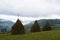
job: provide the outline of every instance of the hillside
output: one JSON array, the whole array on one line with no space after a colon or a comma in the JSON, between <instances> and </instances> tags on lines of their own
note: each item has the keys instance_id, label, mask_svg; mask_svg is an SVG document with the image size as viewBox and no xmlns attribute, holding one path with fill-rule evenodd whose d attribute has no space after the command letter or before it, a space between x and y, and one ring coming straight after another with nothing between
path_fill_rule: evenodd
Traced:
<instances>
[{"instance_id":1,"label":"hillside","mask_svg":"<svg viewBox=\"0 0 60 40\"><path fill-rule=\"evenodd\" d=\"M38 22L41 28L42 28L44 24L46 21L47 20L48 20L52 27L53 28L60 28L59 24L60 26L60 19L40 19L42 20L38 20ZM8 20L2 19L0 19L0 30L6 28L8 31L12 29L11 28L14 23L14 22ZM25 29L28 29L29 30L32 26L34 23L34 21L33 21L28 24L24 25Z\"/></svg>"},{"instance_id":2,"label":"hillside","mask_svg":"<svg viewBox=\"0 0 60 40\"><path fill-rule=\"evenodd\" d=\"M10 35L12 34L8 33L3 34L5 33L0 33L0 40L60 40L60 30L54 30L50 31L42 32L32 33L28 33L20 35Z\"/></svg>"},{"instance_id":3,"label":"hillside","mask_svg":"<svg viewBox=\"0 0 60 40\"><path fill-rule=\"evenodd\" d=\"M15 23L13 22L8 20L2 19L0 19L0 30L6 28L8 30L10 30L11 26Z\"/></svg>"},{"instance_id":4,"label":"hillside","mask_svg":"<svg viewBox=\"0 0 60 40\"><path fill-rule=\"evenodd\" d=\"M52 27L53 28L57 28L56 24L60 24L60 19L41 19L42 20L38 20L38 22L41 28L43 27L46 21L47 20L48 20L48 21ZM30 22L29 24L25 25L26 28L30 28L34 23L34 21ZM60 26L59 27L60 29Z\"/></svg>"}]
</instances>

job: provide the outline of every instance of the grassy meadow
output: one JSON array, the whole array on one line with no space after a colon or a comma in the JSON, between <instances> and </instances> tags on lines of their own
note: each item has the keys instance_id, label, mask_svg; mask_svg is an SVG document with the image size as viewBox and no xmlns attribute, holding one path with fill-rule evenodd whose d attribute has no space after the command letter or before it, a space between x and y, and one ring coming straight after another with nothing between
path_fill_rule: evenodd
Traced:
<instances>
[{"instance_id":1,"label":"grassy meadow","mask_svg":"<svg viewBox=\"0 0 60 40\"><path fill-rule=\"evenodd\" d=\"M0 40L60 40L60 30L51 30L53 31L48 31L44 32L46 31L42 32L38 32L32 33L28 33L20 35L12 35L9 33L0 33Z\"/></svg>"}]
</instances>

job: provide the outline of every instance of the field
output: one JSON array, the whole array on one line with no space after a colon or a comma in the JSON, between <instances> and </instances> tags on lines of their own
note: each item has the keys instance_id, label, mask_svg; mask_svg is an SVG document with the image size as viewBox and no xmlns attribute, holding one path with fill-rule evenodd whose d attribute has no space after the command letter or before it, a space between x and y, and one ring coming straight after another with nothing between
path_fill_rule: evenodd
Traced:
<instances>
[{"instance_id":1,"label":"field","mask_svg":"<svg viewBox=\"0 0 60 40\"><path fill-rule=\"evenodd\" d=\"M32 33L28 33L20 35L12 35L9 33L0 33L0 40L60 40L60 30L53 30L51 31L42 32Z\"/></svg>"}]
</instances>

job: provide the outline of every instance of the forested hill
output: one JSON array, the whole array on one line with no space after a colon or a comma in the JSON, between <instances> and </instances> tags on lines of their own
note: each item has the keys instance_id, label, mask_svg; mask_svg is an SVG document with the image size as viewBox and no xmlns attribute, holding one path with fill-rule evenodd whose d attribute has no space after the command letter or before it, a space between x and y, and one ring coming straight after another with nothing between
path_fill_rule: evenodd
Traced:
<instances>
[{"instance_id":1,"label":"forested hill","mask_svg":"<svg viewBox=\"0 0 60 40\"><path fill-rule=\"evenodd\" d=\"M46 21L48 21L49 22L51 26L53 26L57 27L56 24L60 24L60 19L40 19L42 20L38 20L38 22L41 28L42 27L43 27ZM34 21L30 23L26 25L25 26L25 27L30 28L34 23ZM59 25L59 27L60 27L60 26Z\"/></svg>"}]
</instances>

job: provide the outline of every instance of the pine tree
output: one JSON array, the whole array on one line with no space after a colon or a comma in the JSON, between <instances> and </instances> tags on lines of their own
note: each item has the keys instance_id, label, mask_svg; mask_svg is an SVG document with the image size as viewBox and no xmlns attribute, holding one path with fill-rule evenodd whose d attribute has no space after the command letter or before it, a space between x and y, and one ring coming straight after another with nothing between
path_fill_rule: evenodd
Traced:
<instances>
[{"instance_id":1,"label":"pine tree","mask_svg":"<svg viewBox=\"0 0 60 40\"><path fill-rule=\"evenodd\" d=\"M37 19L31 28L31 32L40 32L41 30L39 25L37 21Z\"/></svg>"},{"instance_id":2,"label":"pine tree","mask_svg":"<svg viewBox=\"0 0 60 40\"><path fill-rule=\"evenodd\" d=\"M16 34L24 34L25 32L24 27L19 19L18 19L14 25L12 27L11 32L13 35Z\"/></svg>"},{"instance_id":3,"label":"pine tree","mask_svg":"<svg viewBox=\"0 0 60 40\"><path fill-rule=\"evenodd\" d=\"M47 21L44 26L43 25L42 31L47 31L52 30L50 23Z\"/></svg>"}]
</instances>

